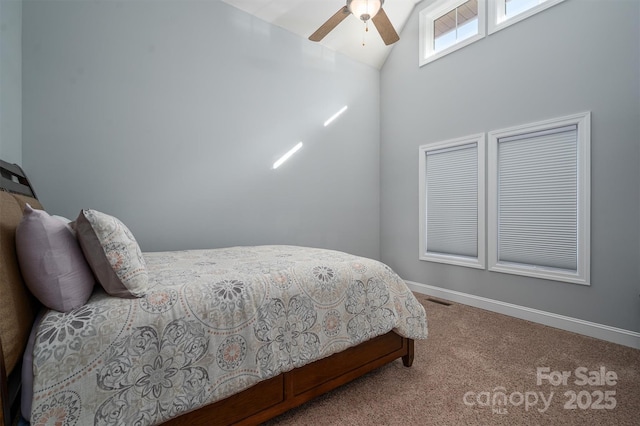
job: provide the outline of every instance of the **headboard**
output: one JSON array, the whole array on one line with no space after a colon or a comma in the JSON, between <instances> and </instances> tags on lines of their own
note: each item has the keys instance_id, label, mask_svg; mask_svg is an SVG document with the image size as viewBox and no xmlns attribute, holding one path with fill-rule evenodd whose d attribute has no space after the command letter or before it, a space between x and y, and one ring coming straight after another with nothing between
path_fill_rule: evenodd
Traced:
<instances>
[{"instance_id":1,"label":"headboard","mask_svg":"<svg viewBox=\"0 0 640 426\"><path fill-rule=\"evenodd\" d=\"M11 425L19 408L21 365L22 357L34 319L39 308L38 302L30 293L23 281L18 262L15 243L15 231L22 218L24 206L27 202L34 208L42 208L29 181L21 168L17 165L0 160L0 320L0 417L3 425Z\"/></svg>"}]
</instances>

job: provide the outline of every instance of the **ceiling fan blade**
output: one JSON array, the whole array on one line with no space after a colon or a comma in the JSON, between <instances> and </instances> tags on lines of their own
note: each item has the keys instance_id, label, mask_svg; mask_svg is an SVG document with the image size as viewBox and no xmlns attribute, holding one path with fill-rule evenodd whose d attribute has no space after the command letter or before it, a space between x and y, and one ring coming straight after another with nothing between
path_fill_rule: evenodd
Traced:
<instances>
[{"instance_id":1,"label":"ceiling fan blade","mask_svg":"<svg viewBox=\"0 0 640 426\"><path fill-rule=\"evenodd\" d=\"M386 45L393 44L399 40L399 36L395 30L387 15L383 9L381 8L377 14L371 19L383 40Z\"/></svg>"},{"instance_id":2,"label":"ceiling fan blade","mask_svg":"<svg viewBox=\"0 0 640 426\"><path fill-rule=\"evenodd\" d=\"M344 6L316 30L309 38L309 40L317 42L321 40L351 13L346 6Z\"/></svg>"}]
</instances>

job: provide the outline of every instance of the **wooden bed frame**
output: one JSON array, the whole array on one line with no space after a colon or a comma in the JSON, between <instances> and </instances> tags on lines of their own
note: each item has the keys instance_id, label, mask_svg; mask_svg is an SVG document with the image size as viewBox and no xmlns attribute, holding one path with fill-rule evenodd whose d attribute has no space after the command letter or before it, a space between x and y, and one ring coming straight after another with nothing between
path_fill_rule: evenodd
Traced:
<instances>
[{"instance_id":1,"label":"wooden bed frame","mask_svg":"<svg viewBox=\"0 0 640 426\"><path fill-rule=\"evenodd\" d=\"M259 383L248 389L225 399L172 419L165 425L227 425L231 424L248 425L261 423L287 411L401 357L405 367L412 366L414 355L414 341L399 335L392 331L384 335L377 337L341 352ZM5 354L2 350L2 335L0 335L0 400L0 415L5 426L13 425L19 412L20 378L21 362L14 366L8 372L5 366ZM24 172L19 166L0 161L0 190L11 192L36 199L35 193ZM8 247L7 238L2 247L2 269L5 262L15 262L15 246ZM33 305L33 298L20 278L20 282L10 283L13 290L21 292ZM15 232L15 228L11 230L3 223L2 232ZM33 321L37 310L35 306L28 317ZM18 343L24 352L25 340ZM6 299L3 293L0 298Z\"/></svg>"}]
</instances>

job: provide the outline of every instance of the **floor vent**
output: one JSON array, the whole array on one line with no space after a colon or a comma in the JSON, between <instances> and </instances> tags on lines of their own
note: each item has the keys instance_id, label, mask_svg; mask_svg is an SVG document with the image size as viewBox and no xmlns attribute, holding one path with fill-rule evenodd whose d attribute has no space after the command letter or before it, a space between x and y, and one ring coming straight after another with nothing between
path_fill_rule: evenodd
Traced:
<instances>
[{"instance_id":1,"label":"floor vent","mask_svg":"<svg viewBox=\"0 0 640 426\"><path fill-rule=\"evenodd\" d=\"M429 297L428 296L427 301L428 301L446 306L450 306L452 304L449 302L445 301L436 299Z\"/></svg>"}]
</instances>

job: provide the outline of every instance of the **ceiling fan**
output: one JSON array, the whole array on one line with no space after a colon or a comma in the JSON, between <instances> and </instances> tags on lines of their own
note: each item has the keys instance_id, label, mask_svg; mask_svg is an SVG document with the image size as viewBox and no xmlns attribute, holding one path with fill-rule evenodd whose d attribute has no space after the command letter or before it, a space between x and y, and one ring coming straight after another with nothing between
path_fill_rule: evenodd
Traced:
<instances>
[{"instance_id":1,"label":"ceiling fan","mask_svg":"<svg viewBox=\"0 0 640 426\"><path fill-rule=\"evenodd\" d=\"M373 22L381 37L386 45L392 44L399 40L399 37L388 17L382 7L384 0L347 0L346 5L339 10L315 31L309 38L309 40L319 42L351 13L367 24L370 19Z\"/></svg>"}]
</instances>

